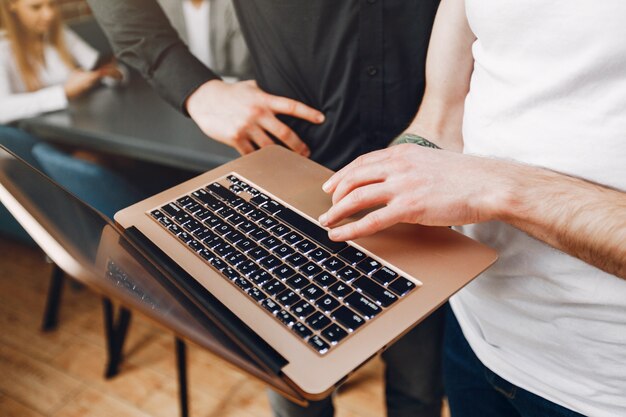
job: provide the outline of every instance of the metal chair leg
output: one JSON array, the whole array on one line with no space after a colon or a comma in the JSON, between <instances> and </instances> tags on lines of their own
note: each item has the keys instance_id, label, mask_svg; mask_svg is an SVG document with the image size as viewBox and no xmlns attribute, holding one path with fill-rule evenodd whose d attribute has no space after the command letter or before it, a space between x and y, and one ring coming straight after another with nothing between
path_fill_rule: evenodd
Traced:
<instances>
[{"instance_id":1,"label":"metal chair leg","mask_svg":"<svg viewBox=\"0 0 626 417\"><path fill-rule=\"evenodd\" d=\"M48 291L42 326L42 331L49 331L55 329L58 323L58 318L64 280L64 271L55 264L53 267L50 284Z\"/></svg>"},{"instance_id":2,"label":"metal chair leg","mask_svg":"<svg viewBox=\"0 0 626 417\"><path fill-rule=\"evenodd\" d=\"M187 385L187 375L186 352L186 346L183 340L176 338L175 339L176 359L177 367L179 391L180 413L181 417L188 417L189 415L188 390Z\"/></svg>"},{"instance_id":3,"label":"metal chair leg","mask_svg":"<svg viewBox=\"0 0 626 417\"><path fill-rule=\"evenodd\" d=\"M119 373L119 367L123 359L123 348L129 325L132 317L131 313L128 309L121 307L116 320L114 309L111 300L107 298L103 298L103 310L105 330L105 335L107 343L107 363L105 371L105 378L109 379L115 376Z\"/></svg>"}]
</instances>

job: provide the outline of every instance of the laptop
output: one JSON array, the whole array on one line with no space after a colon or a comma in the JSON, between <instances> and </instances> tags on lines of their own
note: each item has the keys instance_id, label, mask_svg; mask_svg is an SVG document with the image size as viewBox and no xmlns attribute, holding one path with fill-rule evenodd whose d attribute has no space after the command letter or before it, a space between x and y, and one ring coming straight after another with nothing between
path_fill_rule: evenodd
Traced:
<instances>
[{"instance_id":1,"label":"laptop","mask_svg":"<svg viewBox=\"0 0 626 417\"><path fill-rule=\"evenodd\" d=\"M498 257L493 250L448 228L413 225L398 225L372 236L349 242L331 242L315 219L331 206L330 197L321 190L321 185L332 175L331 171L280 146L270 146L221 166L116 213L116 230L163 270L179 291L227 334L266 374L276 376L293 391L291 397L306 401L324 397L361 365L387 347L444 303L451 296L493 263Z\"/></svg>"}]
</instances>

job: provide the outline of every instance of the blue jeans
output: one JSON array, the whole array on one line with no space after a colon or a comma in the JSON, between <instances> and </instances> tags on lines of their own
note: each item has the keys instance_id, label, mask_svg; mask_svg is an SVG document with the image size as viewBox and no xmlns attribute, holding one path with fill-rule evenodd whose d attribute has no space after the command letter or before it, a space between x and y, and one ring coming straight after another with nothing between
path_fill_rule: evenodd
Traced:
<instances>
[{"instance_id":1,"label":"blue jeans","mask_svg":"<svg viewBox=\"0 0 626 417\"><path fill-rule=\"evenodd\" d=\"M444 310L441 308L434 313L392 345L381 355L385 365L386 396L387 416L392 417L440 417L443 394L441 362ZM325 400L310 402L309 407L302 407L288 400L276 393L270 391L269 395L272 408L276 417L331 417L335 414L331 396Z\"/></svg>"},{"instance_id":2,"label":"blue jeans","mask_svg":"<svg viewBox=\"0 0 626 417\"><path fill-rule=\"evenodd\" d=\"M476 356L464 336L452 309L448 306L445 329L443 367L444 365L444 382L452 417L573 417L582 415L547 400L512 384L485 367Z\"/></svg>"}]
</instances>

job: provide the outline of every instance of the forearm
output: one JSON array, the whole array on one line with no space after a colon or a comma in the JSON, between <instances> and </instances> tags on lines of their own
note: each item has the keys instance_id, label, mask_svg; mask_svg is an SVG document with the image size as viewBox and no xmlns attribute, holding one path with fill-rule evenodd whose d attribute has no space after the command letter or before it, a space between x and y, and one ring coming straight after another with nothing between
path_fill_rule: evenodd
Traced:
<instances>
[{"instance_id":1,"label":"forearm","mask_svg":"<svg viewBox=\"0 0 626 417\"><path fill-rule=\"evenodd\" d=\"M464 0L444 0L439 7L433 28L426 65L426 88L423 100L418 112L407 131L424 137L432 141L442 148L458 151L462 150L462 136L461 132L465 98L469 90L470 79L473 68L473 58L471 48L475 38L469 27L465 13Z\"/></svg>"},{"instance_id":2,"label":"forearm","mask_svg":"<svg viewBox=\"0 0 626 417\"><path fill-rule=\"evenodd\" d=\"M547 170L523 166L510 166L506 177L503 196L497 218L558 249L582 260L598 268L622 278L626 278L626 193L604 187L582 180Z\"/></svg>"},{"instance_id":3,"label":"forearm","mask_svg":"<svg viewBox=\"0 0 626 417\"><path fill-rule=\"evenodd\" d=\"M61 110L66 108L69 103L62 86L53 86L29 93L13 94L0 96L0 124L9 123L17 120L35 116L47 112Z\"/></svg>"},{"instance_id":4,"label":"forearm","mask_svg":"<svg viewBox=\"0 0 626 417\"><path fill-rule=\"evenodd\" d=\"M183 42L182 42L155 0L87 0L106 33L119 59L139 71L164 98L181 111L185 111L184 104L188 96L196 89L205 82L219 77L194 57Z\"/></svg>"}]
</instances>

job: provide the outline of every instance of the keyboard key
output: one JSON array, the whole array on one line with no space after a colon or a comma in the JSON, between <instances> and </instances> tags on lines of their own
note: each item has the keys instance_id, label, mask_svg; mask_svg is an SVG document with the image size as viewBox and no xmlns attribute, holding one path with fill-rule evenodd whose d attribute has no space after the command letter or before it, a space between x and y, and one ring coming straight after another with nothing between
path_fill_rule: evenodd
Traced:
<instances>
[{"instance_id":1,"label":"keyboard key","mask_svg":"<svg viewBox=\"0 0 626 417\"><path fill-rule=\"evenodd\" d=\"M249 221L245 221L241 223L236 227L242 232L248 234L257 230L258 230L257 226L253 223Z\"/></svg>"},{"instance_id":2,"label":"keyboard key","mask_svg":"<svg viewBox=\"0 0 626 417\"><path fill-rule=\"evenodd\" d=\"M227 267L221 270L222 274L224 274L228 279L233 280L239 278L240 276L235 270L230 267Z\"/></svg>"},{"instance_id":3,"label":"keyboard key","mask_svg":"<svg viewBox=\"0 0 626 417\"><path fill-rule=\"evenodd\" d=\"M253 287L248 290L248 294L255 300L258 302L264 301L266 298L265 294L258 288L257 287Z\"/></svg>"},{"instance_id":4,"label":"keyboard key","mask_svg":"<svg viewBox=\"0 0 626 417\"><path fill-rule=\"evenodd\" d=\"M159 220L165 217L165 215L159 210L154 210L150 213L151 215L151 216L157 220Z\"/></svg>"},{"instance_id":5,"label":"keyboard key","mask_svg":"<svg viewBox=\"0 0 626 417\"><path fill-rule=\"evenodd\" d=\"M312 331L309 329L303 324L299 322L297 322L292 326L292 330L299 336L303 339L305 339L310 336L312 335Z\"/></svg>"},{"instance_id":6,"label":"keyboard key","mask_svg":"<svg viewBox=\"0 0 626 417\"><path fill-rule=\"evenodd\" d=\"M373 279L382 285L386 285L398 277L398 275L396 272L385 266L382 267L382 268L375 272L372 276Z\"/></svg>"},{"instance_id":7,"label":"keyboard key","mask_svg":"<svg viewBox=\"0 0 626 417\"><path fill-rule=\"evenodd\" d=\"M257 209L252 209L247 215L248 218L256 222L258 222L264 219L266 216L263 212Z\"/></svg>"},{"instance_id":8,"label":"keyboard key","mask_svg":"<svg viewBox=\"0 0 626 417\"><path fill-rule=\"evenodd\" d=\"M195 202L194 201L191 197L187 196L185 196L176 200L179 206L184 208L187 206L188 206Z\"/></svg>"},{"instance_id":9,"label":"keyboard key","mask_svg":"<svg viewBox=\"0 0 626 417\"><path fill-rule=\"evenodd\" d=\"M233 252L232 254L225 258L225 259L230 265L235 266L247 259L247 257L243 254L239 252Z\"/></svg>"},{"instance_id":10,"label":"keyboard key","mask_svg":"<svg viewBox=\"0 0 626 417\"><path fill-rule=\"evenodd\" d=\"M235 214L228 217L227 221L231 224L235 226L239 225L240 224L247 220L242 216L238 214Z\"/></svg>"},{"instance_id":11,"label":"keyboard key","mask_svg":"<svg viewBox=\"0 0 626 417\"><path fill-rule=\"evenodd\" d=\"M276 214L276 216L318 243L328 250L332 253L337 253L348 245L344 242L333 242L328 236L328 231L310 221L294 211L286 208Z\"/></svg>"},{"instance_id":12,"label":"keyboard key","mask_svg":"<svg viewBox=\"0 0 626 417\"><path fill-rule=\"evenodd\" d=\"M286 289L275 297L277 302L285 308L289 307L302 300L296 293L289 289Z\"/></svg>"},{"instance_id":13,"label":"keyboard key","mask_svg":"<svg viewBox=\"0 0 626 417\"><path fill-rule=\"evenodd\" d=\"M206 190L202 189L193 192L192 195L212 210L216 212L225 208L225 204L209 193Z\"/></svg>"},{"instance_id":14,"label":"keyboard key","mask_svg":"<svg viewBox=\"0 0 626 417\"><path fill-rule=\"evenodd\" d=\"M192 233L197 239L201 241L207 237L212 235L214 234L211 230L206 227L202 226L197 229Z\"/></svg>"},{"instance_id":15,"label":"keyboard key","mask_svg":"<svg viewBox=\"0 0 626 417\"><path fill-rule=\"evenodd\" d=\"M337 276L346 282L350 282L354 279L362 275L357 271L353 268L349 266L346 266L337 272Z\"/></svg>"},{"instance_id":16,"label":"keyboard key","mask_svg":"<svg viewBox=\"0 0 626 417\"><path fill-rule=\"evenodd\" d=\"M263 289L269 294L273 297L286 289L286 285L276 279L271 279L263 285Z\"/></svg>"},{"instance_id":17,"label":"keyboard key","mask_svg":"<svg viewBox=\"0 0 626 417\"><path fill-rule=\"evenodd\" d=\"M198 252L198 253L201 257L207 261L209 261L215 257L215 256L212 252L207 249L203 249Z\"/></svg>"},{"instance_id":18,"label":"keyboard key","mask_svg":"<svg viewBox=\"0 0 626 417\"><path fill-rule=\"evenodd\" d=\"M282 259L296 252L295 251L294 249L288 246L283 244L274 248L273 251L275 255Z\"/></svg>"},{"instance_id":19,"label":"keyboard key","mask_svg":"<svg viewBox=\"0 0 626 417\"><path fill-rule=\"evenodd\" d=\"M218 216L214 215L211 215L204 220L204 224L208 227L212 229L214 229L219 226L224 224L222 220Z\"/></svg>"},{"instance_id":20,"label":"keyboard key","mask_svg":"<svg viewBox=\"0 0 626 417\"><path fill-rule=\"evenodd\" d=\"M283 236L283 239L292 245L294 245L304 239L302 235L296 232L292 231Z\"/></svg>"},{"instance_id":21,"label":"keyboard key","mask_svg":"<svg viewBox=\"0 0 626 417\"><path fill-rule=\"evenodd\" d=\"M226 268L227 266L227 264L222 260L217 257L213 257L210 262L211 265L216 269L220 271Z\"/></svg>"},{"instance_id":22,"label":"keyboard key","mask_svg":"<svg viewBox=\"0 0 626 417\"><path fill-rule=\"evenodd\" d=\"M252 284L246 279L245 278L240 276L234 280L234 283L240 288L245 291L252 288Z\"/></svg>"},{"instance_id":23,"label":"keyboard key","mask_svg":"<svg viewBox=\"0 0 626 417\"><path fill-rule=\"evenodd\" d=\"M330 253L324 249L318 248L309 253L310 254L307 255L315 261L319 263L325 260L330 257Z\"/></svg>"},{"instance_id":24,"label":"keyboard key","mask_svg":"<svg viewBox=\"0 0 626 417\"><path fill-rule=\"evenodd\" d=\"M358 263L365 259L367 255L359 250L351 246L347 246L346 248L341 251L338 255L340 257L348 263L353 265Z\"/></svg>"},{"instance_id":25,"label":"keyboard key","mask_svg":"<svg viewBox=\"0 0 626 417\"><path fill-rule=\"evenodd\" d=\"M199 251L204 249L204 246L196 240L195 239L191 239L187 244L194 252L199 252Z\"/></svg>"},{"instance_id":26,"label":"keyboard key","mask_svg":"<svg viewBox=\"0 0 626 417\"><path fill-rule=\"evenodd\" d=\"M316 275L313 279L313 281L320 285L321 287L326 288L334 284L337 280L334 276L327 272L321 272L320 274Z\"/></svg>"},{"instance_id":27,"label":"keyboard key","mask_svg":"<svg viewBox=\"0 0 626 417\"><path fill-rule=\"evenodd\" d=\"M296 315L296 316L301 318L305 318L312 314L314 311L315 313L315 308L309 303L303 300L300 300L300 301L294 304L291 308L291 312Z\"/></svg>"},{"instance_id":28,"label":"keyboard key","mask_svg":"<svg viewBox=\"0 0 626 417\"><path fill-rule=\"evenodd\" d=\"M366 317L370 319L381 312L383 310L377 304L358 292L355 292L345 298L345 302L350 306Z\"/></svg>"},{"instance_id":29,"label":"keyboard key","mask_svg":"<svg viewBox=\"0 0 626 417\"><path fill-rule=\"evenodd\" d=\"M184 223L183 226L188 232L192 233L197 230L203 227L200 223L193 219L190 219Z\"/></svg>"},{"instance_id":30,"label":"keyboard key","mask_svg":"<svg viewBox=\"0 0 626 417\"><path fill-rule=\"evenodd\" d=\"M248 277L249 279L257 285L262 285L272 279L272 277L267 271L260 269L258 269L258 270L251 273Z\"/></svg>"},{"instance_id":31,"label":"keyboard key","mask_svg":"<svg viewBox=\"0 0 626 417\"><path fill-rule=\"evenodd\" d=\"M243 252L245 253L258 247L252 240L244 238L237 242L235 246Z\"/></svg>"},{"instance_id":32,"label":"keyboard key","mask_svg":"<svg viewBox=\"0 0 626 417\"><path fill-rule=\"evenodd\" d=\"M321 354L323 354L327 353L330 347L324 340L318 336L317 335L310 338L309 337L308 343L317 351Z\"/></svg>"},{"instance_id":33,"label":"keyboard key","mask_svg":"<svg viewBox=\"0 0 626 417\"><path fill-rule=\"evenodd\" d=\"M296 321L295 317L285 310L280 310L276 315L277 318L282 322L289 327L291 327Z\"/></svg>"},{"instance_id":34,"label":"keyboard key","mask_svg":"<svg viewBox=\"0 0 626 417\"><path fill-rule=\"evenodd\" d=\"M270 234L266 231L261 229L257 229L257 230L249 234L249 235L252 239L257 241L257 242L263 239L270 237Z\"/></svg>"},{"instance_id":35,"label":"keyboard key","mask_svg":"<svg viewBox=\"0 0 626 417\"><path fill-rule=\"evenodd\" d=\"M297 267L304 264L308 262L308 260L304 255L297 253L294 254L286 258L286 261L290 264Z\"/></svg>"},{"instance_id":36,"label":"keyboard key","mask_svg":"<svg viewBox=\"0 0 626 417\"><path fill-rule=\"evenodd\" d=\"M315 284L311 284L301 290L301 295L306 299L310 301L314 301L324 295L324 293L322 289L316 285Z\"/></svg>"},{"instance_id":37,"label":"keyboard key","mask_svg":"<svg viewBox=\"0 0 626 417\"><path fill-rule=\"evenodd\" d=\"M322 272L322 268L318 265L312 262L308 262L308 263L300 267L299 269L302 274L308 277L312 277Z\"/></svg>"},{"instance_id":38,"label":"keyboard key","mask_svg":"<svg viewBox=\"0 0 626 417\"><path fill-rule=\"evenodd\" d=\"M360 327L365 321L365 319L345 306L341 306L330 315L350 331L353 331Z\"/></svg>"},{"instance_id":39,"label":"keyboard key","mask_svg":"<svg viewBox=\"0 0 626 417\"><path fill-rule=\"evenodd\" d=\"M251 249L248 253L249 256L256 261L258 261L268 256L269 252L265 249L257 246L256 248Z\"/></svg>"},{"instance_id":40,"label":"keyboard key","mask_svg":"<svg viewBox=\"0 0 626 417\"><path fill-rule=\"evenodd\" d=\"M311 241L307 239L303 239L303 240L297 243L296 246L297 250L301 253L306 254L309 252L318 248L318 246L316 245Z\"/></svg>"},{"instance_id":41,"label":"keyboard key","mask_svg":"<svg viewBox=\"0 0 626 417\"><path fill-rule=\"evenodd\" d=\"M259 206L263 204L269 200L269 198L267 195L260 193L259 194L251 199L250 202L251 203L257 206Z\"/></svg>"},{"instance_id":42,"label":"keyboard key","mask_svg":"<svg viewBox=\"0 0 626 417\"><path fill-rule=\"evenodd\" d=\"M235 207L245 202L242 198L233 193L225 187L218 183L211 183L207 188L210 192Z\"/></svg>"},{"instance_id":43,"label":"keyboard key","mask_svg":"<svg viewBox=\"0 0 626 417\"><path fill-rule=\"evenodd\" d=\"M226 240L227 240L232 243L235 244L244 238L244 235L241 233L237 231L232 231L225 236Z\"/></svg>"},{"instance_id":44,"label":"keyboard key","mask_svg":"<svg viewBox=\"0 0 626 417\"><path fill-rule=\"evenodd\" d=\"M273 227L279 224L277 220L271 217L266 217L258 222L258 225L266 230L270 230Z\"/></svg>"},{"instance_id":45,"label":"keyboard key","mask_svg":"<svg viewBox=\"0 0 626 417\"><path fill-rule=\"evenodd\" d=\"M382 266L381 263L373 259L373 258L368 257L356 265L357 269L368 275L380 268Z\"/></svg>"},{"instance_id":46,"label":"keyboard key","mask_svg":"<svg viewBox=\"0 0 626 417\"><path fill-rule=\"evenodd\" d=\"M245 202L241 204L236 208L238 212L244 215L248 214L248 213L254 209L254 206L250 205L252 204L246 203Z\"/></svg>"},{"instance_id":47,"label":"keyboard key","mask_svg":"<svg viewBox=\"0 0 626 417\"><path fill-rule=\"evenodd\" d=\"M342 340L346 337L348 333L346 331L336 324L332 324L324 329L321 333L324 339L332 344L335 344Z\"/></svg>"},{"instance_id":48,"label":"keyboard key","mask_svg":"<svg viewBox=\"0 0 626 417\"><path fill-rule=\"evenodd\" d=\"M282 263L278 258L273 255L269 255L261 260L260 264L268 269L271 269L280 265L282 265Z\"/></svg>"},{"instance_id":49,"label":"keyboard key","mask_svg":"<svg viewBox=\"0 0 626 417\"><path fill-rule=\"evenodd\" d=\"M294 269L287 265L284 264L279 267L275 268L272 272L272 274L276 276L279 279L284 280L294 275L295 275L296 271Z\"/></svg>"},{"instance_id":50,"label":"keyboard key","mask_svg":"<svg viewBox=\"0 0 626 417\"><path fill-rule=\"evenodd\" d=\"M206 220L208 217L212 215L212 212L203 207L199 207L196 211L193 212L194 216L202 221Z\"/></svg>"},{"instance_id":51,"label":"keyboard key","mask_svg":"<svg viewBox=\"0 0 626 417\"><path fill-rule=\"evenodd\" d=\"M378 284L369 278L363 277L356 280L352 283L353 287L361 290L362 292L381 304L382 306L387 307L397 301L397 296L390 291L383 287Z\"/></svg>"},{"instance_id":52,"label":"keyboard key","mask_svg":"<svg viewBox=\"0 0 626 417\"><path fill-rule=\"evenodd\" d=\"M347 266L344 262L335 257L332 257L323 262L323 266L329 270L333 272L337 271Z\"/></svg>"},{"instance_id":53,"label":"keyboard key","mask_svg":"<svg viewBox=\"0 0 626 417\"><path fill-rule=\"evenodd\" d=\"M338 282L330 287L329 286L329 291L337 297L341 298L345 297L351 293L353 291L351 287L350 287L346 284L342 282Z\"/></svg>"},{"instance_id":54,"label":"keyboard key","mask_svg":"<svg viewBox=\"0 0 626 417\"><path fill-rule=\"evenodd\" d=\"M167 228L173 224L171 220L167 217L162 217L159 221L161 224Z\"/></svg>"},{"instance_id":55,"label":"keyboard key","mask_svg":"<svg viewBox=\"0 0 626 417\"><path fill-rule=\"evenodd\" d=\"M224 219L230 218L231 216L235 214L235 211L232 209L228 207L219 211L219 215Z\"/></svg>"},{"instance_id":56,"label":"keyboard key","mask_svg":"<svg viewBox=\"0 0 626 417\"><path fill-rule=\"evenodd\" d=\"M220 256L224 258L230 255L237 250L231 245L227 243L225 243L214 248L215 252Z\"/></svg>"},{"instance_id":57,"label":"keyboard key","mask_svg":"<svg viewBox=\"0 0 626 417\"><path fill-rule=\"evenodd\" d=\"M182 209L172 202L161 207L161 210L169 215L169 216L174 217L180 214L181 213L183 213Z\"/></svg>"},{"instance_id":58,"label":"keyboard key","mask_svg":"<svg viewBox=\"0 0 626 417\"><path fill-rule=\"evenodd\" d=\"M326 327L330 323L330 319L322 313L318 312L310 316L305 320L306 324L310 326L314 330L320 330Z\"/></svg>"},{"instance_id":59,"label":"keyboard key","mask_svg":"<svg viewBox=\"0 0 626 417\"><path fill-rule=\"evenodd\" d=\"M186 243L188 243L194 240L191 235L190 236L187 232L181 231L177 234L177 237L181 240Z\"/></svg>"},{"instance_id":60,"label":"keyboard key","mask_svg":"<svg viewBox=\"0 0 626 417\"><path fill-rule=\"evenodd\" d=\"M286 280L287 285L288 285L295 290L298 291L305 287L306 286L311 282L302 275L298 274Z\"/></svg>"},{"instance_id":61,"label":"keyboard key","mask_svg":"<svg viewBox=\"0 0 626 417\"><path fill-rule=\"evenodd\" d=\"M269 298L267 298L262 302L262 306L268 311L273 314L278 313L276 312L280 311L280 306L273 300Z\"/></svg>"},{"instance_id":62,"label":"keyboard key","mask_svg":"<svg viewBox=\"0 0 626 417\"><path fill-rule=\"evenodd\" d=\"M400 277L387 286L387 287L399 296L403 296L414 289L416 286L414 283L403 277Z\"/></svg>"},{"instance_id":63,"label":"keyboard key","mask_svg":"<svg viewBox=\"0 0 626 417\"><path fill-rule=\"evenodd\" d=\"M271 199L268 199L267 201L260 206L261 207L266 211L267 211L271 214L274 215L285 208L284 206L277 202Z\"/></svg>"},{"instance_id":64,"label":"keyboard key","mask_svg":"<svg viewBox=\"0 0 626 417\"><path fill-rule=\"evenodd\" d=\"M249 260L241 262L237 265L237 270L241 273L247 276L247 275L251 275L253 273L258 271L259 269L258 265L254 262Z\"/></svg>"},{"instance_id":65,"label":"keyboard key","mask_svg":"<svg viewBox=\"0 0 626 417\"><path fill-rule=\"evenodd\" d=\"M222 224L217 227L213 229L215 233L223 237L229 233L236 231L233 227L227 224Z\"/></svg>"},{"instance_id":66,"label":"keyboard key","mask_svg":"<svg viewBox=\"0 0 626 417\"><path fill-rule=\"evenodd\" d=\"M292 231L290 228L280 223L279 223L272 227L271 232L280 237Z\"/></svg>"},{"instance_id":67,"label":"keyboard key","mask_svg":"<svg viewBox=\"0 0 626 417\"><path fill-rule=\"evenodd\" d=\"M327 313L332 311L338 307L340 303L334 297L329 294L324 295L324 296L317 300L316 305L322 311Z\"/></svg>"}]
</instances>

